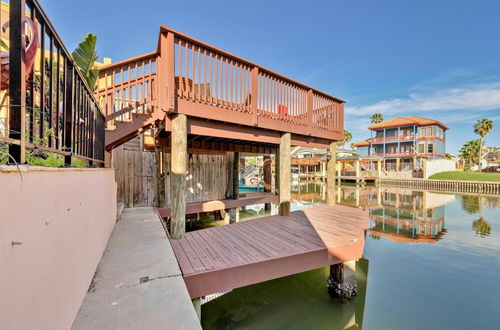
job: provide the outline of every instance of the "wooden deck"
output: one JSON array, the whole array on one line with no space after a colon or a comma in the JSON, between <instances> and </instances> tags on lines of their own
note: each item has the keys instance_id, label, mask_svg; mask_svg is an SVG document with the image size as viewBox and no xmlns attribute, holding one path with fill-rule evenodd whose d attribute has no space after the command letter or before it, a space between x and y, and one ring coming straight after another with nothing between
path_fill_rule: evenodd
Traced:
<instances>
[{"instance_id":1,"label":"wooden deck","mask_svg":"<svg viewBox=\"0 0 500 330\"><path fill-rule=\"evenodd\" d=\"M293 212L288 216L275 215L233 224L206 229L187 233L183 239L170 240L180 267L191 298L195 298L289 275L362 257L368 218L367 212L360 209L337 205L319 207Z\"/></svg>"},{"instance_id":2,"label":"wooden deck","mask_svg":"<svg viewBox=\"0 0 500 330\"><path fill-rule=\"evenodd\" d=\"M278 202L279 198L277 195L270 193L259 193L258 195L246 197L242 197L237 199L230 199L218 200L203 202L195 202L186 204L186 214L190 214L206 212L210 212L234 208L259 204L274 203ZM162 218L171 217L171 210L170 206L165 206L167 207L157 209L159 213Z\"/></svg>"}]
</instances>

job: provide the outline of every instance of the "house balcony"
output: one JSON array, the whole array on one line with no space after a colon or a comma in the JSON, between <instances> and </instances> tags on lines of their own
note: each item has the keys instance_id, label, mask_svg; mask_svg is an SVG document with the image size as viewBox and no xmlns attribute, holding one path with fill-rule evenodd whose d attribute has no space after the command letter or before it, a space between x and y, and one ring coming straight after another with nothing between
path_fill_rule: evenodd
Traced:
<instances>
[{"instance_id":1,"label":"house balcony","mask_svg":"<svg viewBox=\"0 0 500 330\"><path fill-rule=\"evenodd\" d=\"M415 140L415 135L413 134L409 134L411 135L392 136L382 137L378 137L372 138L372 143L381 143L398 142L411 141Z\"/></svg>"},{"instance_id":2,"label":"house balcony","mask_svg":"<svg viewBox=\"0 0 500 330\"><path fill-rule=\"evenodd\" d=\"M405 151L401 152L397 152L377 153L372 153L368 155L371 157L380 157L385 158L404 157L408 157L417 156L417 153L416 153L412 151Z\"/></svg>"},{"instance_id":3,"label":"house balcony","mask_svg":"<svg viewBox=\"0 0 500 330\"><path fill-rule=\"evenodd\" d=\"M153 116L156 121L161 115L178 113L184 114L195 120L207 120L216 125L243 127L268 134L269 131L293 133L297 139L324 143L342 139L344 127L344 101L340 99L279 74L259 65L169 28L161 26L157 51L119 62L99 67L99 86L96 92L96 96L106 115L107 128L111 130L120 122L130 121L139 116L147 117L142 129L149 125L148 118ZM107 138L106 146L112 146L114 142ZM131 132L137 129L129 124ZM158 114L157 118L150 114ZM116 140L123 137L117 135ZM203 124L200 129L207 125Z\"/></svg>"}]
</instances>

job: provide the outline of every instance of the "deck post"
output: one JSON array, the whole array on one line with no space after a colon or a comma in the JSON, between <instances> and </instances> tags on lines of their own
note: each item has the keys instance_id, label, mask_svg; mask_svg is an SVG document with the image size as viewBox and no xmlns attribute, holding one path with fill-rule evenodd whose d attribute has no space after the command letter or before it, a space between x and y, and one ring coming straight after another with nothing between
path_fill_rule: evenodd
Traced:
<instances>
[{"instance_id":1,"label":"deck post","mask_svg":"<svg viewBox=\"0 0 500 330\"><path fill-rule=\"evenodd\" d=\"M282 133L281 138L279 150L279 214L282 215L286 215L286 216L290 214L291 186L291 133Z\"/></svg>"},{"instance_id":2,"label":"deck post","mask_svg":"<svg viewBox=\"0 0 500 330\"><path fill-rule=\"evenodd\" d=\"M159 93L158 94L159 108L165 111L175 111L175 65L174 58L175 60L174 52L175 38L172 32L160 33L160 53L158 59L158 67L157 69L159 73L157 77L158 81L157 83Z\"/></svg>"},{"instance_id":3,"label":"deck post","mask_svg":"<svg viewBox=\"0 0 500 330\"><path fill-rule=\"evenodd\" d=\"M396 158L396 171L399 172L400 170L400 158Z\"/></svg>"},{"instance_id":4,"label":"deck post","mask_svg":"<svg viewBox=\"0 0 500 330\"><path fill-rule=\"evenodd\" d=\"M240 156L240 152L232 152L231 168L231 181L232 185L230 194L230 198L235 199L239 199L239 178ZM228 220L229 223L235 223L239 222L239 208L232 208L228 210L228 219L225 219L225 224Z\"/></svg>"},{"instance_id":5,"label":"deck post","mask_svg":"<svg viewBox=\"0 0 500 330\"><path fill-rule=\"evenodd\" d=\"M199 320L201 321L201 298L194 298L196 299L192 299L193 306L197 315Z\"/></svg>"},{"instance_id":6,"label":"deck post","mask_svg":"<svg viewBox=\"0 0 500 330\"><path fill-rule=\"evenodd\" d=\"M328 292L331 297L338 299L342 301L346 301L354 298L357 294L358 288L355 276L356 266L356 260L352 260L337 264L330 266L330 275L327 280Z\"/></svg>"},{"instance_id":7,"label":"deck post","mask_svg":"<svg viewBox=\"0 0 500 330\"><path fill-rule=\"evenodd\" d=\"M164 164L164 159L163 148L156 146L155 149L156 171L156 177L157 199L157 206L161 208L165 206L165 187Z\"/></svg>"},{"instance_id":8,"label":"deck post","mask_svg":"<svg viewBox=\"0 0 500 330\"><path fill-rule=\"evenodd\" d=\"M329 152L330 156L327 161L327 205L336 205L335 195L336 191L335 187L336 181L335 175L336 167L336 152L337 142L331 141L329 146Z\"/></svg>"},{"instance_id":9,"label":"deck post","mask_svg":"<svg viewBox=\"0 0 500 330\"><path fill-rule=\"evenodd\" d=\"M172 117L171 160L170 183L171 209L171 220L170 233L172 238L177 239L184 237L185 231L186 192L187 149L187 116L184 114L177 114Z\"/></svg>"},{"instance_id":10,"label":"deck post","mask_svg":"<svg viewBox=\"0 0 500 330\"><path fill-rule=\"evenodd\" d=\"M356 176L356 180L357 182L359 178L360 180L360 162L361 161L357 160L355 162L355 170Z\"/></svg>"},{"instance_id":11,"label":"deck post","mask_svg":"<svg viewBox=\"0 0 500 330\"><path fill-rule=\"evenodd\" d=\"M271 166L272 164L270 155L267 155L263 157L263 171L264 191L267 192L272 192L272 170ZM265 210L270 210L271 208L271 203L266 203L265 206Z\"/></svg>"},{"instance_id":12,"label":"deck post","mask_svg":"<svg viewBox=\"0 0 500 330\"><path fill-rule=\"evenodd\" d=\"M382 165L381 160L377 160L377 177L380 179L382 176Z\"/></svg>"}]
</instances>

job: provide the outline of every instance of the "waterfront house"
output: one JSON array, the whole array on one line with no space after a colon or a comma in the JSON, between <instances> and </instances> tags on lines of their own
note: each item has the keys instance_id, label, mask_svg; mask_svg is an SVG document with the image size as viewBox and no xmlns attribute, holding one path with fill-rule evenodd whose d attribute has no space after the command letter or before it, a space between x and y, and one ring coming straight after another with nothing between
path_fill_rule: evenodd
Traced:
<instances>
[{"instance_id":1,"label":"waterfront house","mask_svg":"<svg viewBox=\"0 0 500 330\"><path fill-rule=\"evenodd\" d=\"M412 170L422 168L422 159L436 159L443 158L446 151L446 132L449 128L444 124L437 120L415 116L408 116L406 117L397 117L372 125L368 127L371 133L371 137L367 139L354 144L360 157L368 157L376 159L382 159L385 164L385 170Z\"/></svg>"}]
</instances>

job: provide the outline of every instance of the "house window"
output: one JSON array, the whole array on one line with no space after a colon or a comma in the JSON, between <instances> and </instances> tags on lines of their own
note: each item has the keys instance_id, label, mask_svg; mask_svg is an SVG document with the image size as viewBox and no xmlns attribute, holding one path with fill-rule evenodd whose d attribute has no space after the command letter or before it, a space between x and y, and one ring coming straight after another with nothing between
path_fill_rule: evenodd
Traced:
<instances>
[{"instance_id":1,"label":"house window","mask_svg":"<svg viewBox=\"0 0 500 330\"><path fill-rule=\"evenodd\" d=\"M430 143L432 144L428 144L427 147L427 153L432 154L434 153L434 144Z\"/></svg>"},{"instance_id":2,"label":"house window","mask_svg":"<svg viewBox=\"0 0 500 330\"><path fill-rule=\"evenodd\" d=\"M420 137L429 137L433 136L433 127L421 127L420 130Z\"/></svg>"},{"instance_id":3,"label":"house window","mask_svg":"<svg viewBox=\"0 0 500 330\"><path fill-rule=\"evenodd\" d=\"M424 153L425 151L424 146L425 148L425 144L421 143L419 143L417 149L418 147L418 153Z\"/></svg>"}]
</instances>

